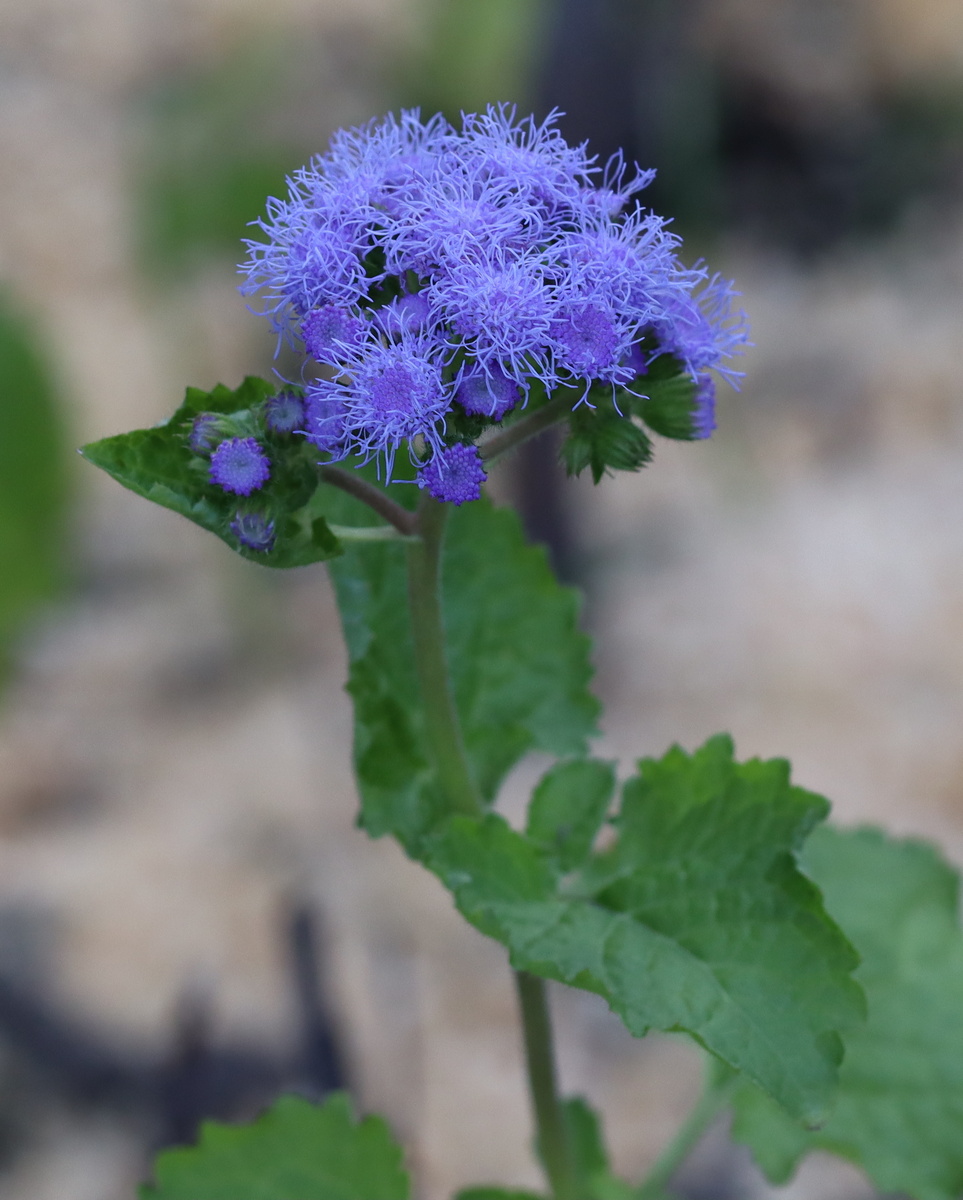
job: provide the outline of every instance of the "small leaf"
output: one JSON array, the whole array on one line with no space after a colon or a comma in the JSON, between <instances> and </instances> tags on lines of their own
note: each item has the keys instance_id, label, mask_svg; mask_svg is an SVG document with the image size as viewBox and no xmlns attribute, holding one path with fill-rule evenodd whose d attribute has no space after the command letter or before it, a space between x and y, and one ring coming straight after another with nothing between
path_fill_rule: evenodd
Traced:
<instances>
[{"instance_id":1,"label":"small leaf","mask_svg":"<svg viewBox=\"0 0 963 1200\"><path fill-rule=\"evenodd\" d=\"M869 1015L866 1024L847 1033L837 1102L827 1122L815 1132L801 1128L756 1091L743 1087L737 1095L734 1136L747 1143L768 1175L777 1182L788 1179L802 1155L816 1148L833 1151L861 1166L881 1191L904 1193L918 1200L953 1200L963 1192L963 937L958 917L959 877L928 845L892 839L875 830L846 831L821 829L806 847L803 864L824 892L828 908L850 936L863 961L856 974L867 995Z\"/></svg>"},{"instance_id":2,"label":"small leaf","mask_svg":"<svg viewBox=\"0 0 963 1200\"><path fill-rule=\"evenodd\" d=\"M340 554L340 544L329 529L320 506L317 452L302 436L272 434L263 427L259 406L277 390L271 383L249 376L234 392L220 384L209 392L188 387L183 405L163 425L106 438L82 447L83 456L134 492L176 512L213 533L245 558L266 566L282 568L302 566ZM266 485L247 498L229 494L210 481L208 460L192 451L188 442L194 418L204 411L224 415L241 436L257 436L269 456L271 476ZM276 539L269 551L253 550L241 543L230 527L240 513L254 513L275 524Z\"/></svg>"},{"instance_id":3,"label":"small leaf","mask_svg":"<svg viewBox=\"0 0 963 1200\"><path fill-rule=\"evenodd\" d=\"M481 501L461 506L452 513L442 559L442 588L450 677L469 759L482 795L491 800L506 772L529 750L538 749L562 755L582 754L594 729L599 705L586 689L591 674L587 639L577 628L579 601L575 593L557 585L541 548L526 546L516 514ZM396 833L412 854L444 809L435 784L424 739L423 718L410 631L404 547L396 544L353 546L331 567L350 657L349 689L355 704L355 762L362 794L364 825L372 835ZM342 516L355 522L362 519L347 496Z\"/></svg>"},{"instance_id":4,"label":"small leaf","mask_svg":"<svg viewBox=\"0 0 963 1200\"><path fill-rule=\"evenodd\" d=\"M205 1122L197 1147L168 1150L158 1156L155 1166L156 1185L141 1188L141 1200L408 1200L410 1182L402 1167L402 1154L383 1120L374 1116L355 1122L346 1096L336 1093L319 1107L295 1096L284 1097L257 1120L241 1127Z\"/></svg>"},{"instance_id":5,"label":"small leaf","mask_svg":"<svg viewBox=\"0 0 963 1200\"><path fill-rule=\"evenodd\" d=\"M592 405L584 404L574 409L569 419L569 435L562 446L561 455L568 474L578 476L585 468L591 468L594 482L599 483L609 469L637 471L651 460L652 448L650 439L629 417L616 410L611 395L592 393L590 397Z\"/></svg>"},{"instance_id":6,"label":"small leaf","mask_svg":"<svg viewBox=\"0 0 963 1200\"><path fill-rule=\"evenodd\" d=\"M587 759L561 763L549 770L536 787L529 807L527 833L530 839L556 857L563 871L573 870L585 859L603 821L615 787L614 764L597 760Z\"/></svg>"},{"instance_id":7,"label":"small leaf","mask_svg":"<svg viewBox=\"0 0 963 1200\"><path fill-rule=\"evenodd\" d=\"M733 1068L746 1074L797 1116L810 1121L823 1116L833 1091L841 1048L838 1032L861 1018L863 996L849 976L857 961L853 950L825 912L817 889L795 868L794 853L828 806L823 799L790 785L785 761L734 763L730 739L717 736L691 756L674 747L660 760L644 760L639 775L625 784L617 843L590 860L576 880L560 887L559 869L534 843L492 814L483 821L455 818L431 840L429 864L453 892L459 909L476 927L506 944L515 967L602 994L637 1037L651 1028L686 1031Z\"/></svg>"},{"instance_id":8,"label":"small leaf","mask_svg":"<svg viewBox=\"0 0 963 1200\"><path fill-rule=\"evenodd\" d=\"M609 1168L608 1157L604 1144L599 1116L582 1097L574 1097L563 1101L563 1114L575 1163L577 1195L588 1200L633 1200L636 1191L629 1184L614 1177Z\"/></svg>"},{"instance_id":9,"label":"small leaf","mask_svg":"<svg viewBox=\"0 0 963 1200\"><path fill-rule=\"evenodd\" d=\"M645 394L645 399L632 401L632 410L655 432L674 440L692 440L699 436L692 419L695 409L696 382L672 356L661 356L650 366L649 373L640 379L638 386Z\"/></svg>"}]
</instances>

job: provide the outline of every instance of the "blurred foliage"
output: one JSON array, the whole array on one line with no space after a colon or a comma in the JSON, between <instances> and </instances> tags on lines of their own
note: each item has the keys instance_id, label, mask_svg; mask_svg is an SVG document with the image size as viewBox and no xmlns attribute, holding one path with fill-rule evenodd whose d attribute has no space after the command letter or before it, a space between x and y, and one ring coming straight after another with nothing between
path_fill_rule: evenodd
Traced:
<instances>
[{"instance_id":1,"label":"blurred foliage","mask_svg":"<svg viewBox=\"0 0 963 1200\"><path fill-rule=\"evenodd\" d=\"M868 229L887 228L919 194L940 194L954 189L958 194L963 181L963 78L930 80L905 87L882 98L879 104L876 127L867 144L860 214L862 222Z\"/></svg>"},{"instance_id":2,"label":"blurred foliage","mask_svg":"<svg viewBox=\"0 0 963 1200\"><path fill-rule=\"evenodd\" d=\"M442 111L452 120L462 111L477 111L492 102L511 102L526 110L534 107L536 75L547 0L426 0L424 17L428 38L423 52L401 76L402 103L420 106L424 112Z\"/></svg>"},{"instance_id":3,"label":"blurred foliage","mask_svg":"<svg viewBox=\"0 0 963 1200\"><path fill-rule=\"evenodd\" d=\"M211 256L239 261L245 255L241 239L252 234L248 224L265 212L265 197L286 195L285 176L323 147L326 137L307 147L300 127L283 120L287 99L300 72L290 70L290 46L281 39L267 39L255 45L244 44L216 65L166 78L145 98L142 108L142 149L135 173L136 207L142 264L155 279L183 275Z\"/></svg>"},{"instance_id":4,"label":"blurred foliage","mask_svg":"<svg viewBox=\"0 0 963 1200\"><path fill-rule=\"evenodd\" d=\"M0 564L0 677L6 673L11 641L35 606L55 592L63 577L63 542L67 497L67 440L64 419L37 337L7 296L0 292Z\"/></svg>"}]
</instances>

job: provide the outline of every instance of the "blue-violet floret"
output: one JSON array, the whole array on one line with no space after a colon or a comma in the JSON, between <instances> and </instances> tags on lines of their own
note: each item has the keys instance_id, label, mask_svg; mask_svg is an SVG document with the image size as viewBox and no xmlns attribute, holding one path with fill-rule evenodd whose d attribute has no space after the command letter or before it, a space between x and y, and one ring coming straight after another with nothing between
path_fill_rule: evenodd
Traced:
<instances>
[{"instance_id":1,"label":"blue-violet floret","mask_svg":"<svg viewBox=\"0 0 963 1200\"><path fill-rule=\"evenodd\" d=\"M218 445L211 457L210 470L210 480L228 493L246 496L259 489L268 481L270 474L269 461L255 438L228 438Z\"/></svg>"},{"instance_id":2,"label":"blue-violet floret","mask_svg":"<svg viewBox=\"0 0 963 1200\"><path fill-rule=\"evenodd\" d=\"M488 372L477 369L462 375L454 396L463 409L469 414L489 417L499 422L504 415L518 404L522 397L522 390L518 383L498 368Z\"/></svg>"},{"instance_id":3,"label":"blue-violet floret","mask_svg":"<svg viewBox=\"0 0 963 1200\"><path fill-rule=\"evenodd\" d=\"M252 512L245 513L239 511L228 527L243 546L256 552L267 553L273 548L276 538L275 523L258 513Z\"/></svg>"},{"instance_id":4,"label":"blue-violet floret","mask_svg":"<svg viewBox=\"0 0 963 1200\"><path fill-rule=\"evenodd\" d=\"M202 412L194 418L188 440L191 450L198 454L209 454L223 437L221 429L221 421L217 413Z\"/></svg>"},{"instance_id":5,"label":"blue-violet floret","mask_svg":"<svg viewBox=\"0 0 963 1200\"><path fill-rule=\"evenodd\" d=\"M305 417L304 400L291 390L284 390L271 397L264 404L264 419L268 429L275 433L287 434L303 430Z\"/></svg>"},{"instance_id":6,"label":"blue-violet floret","mask_svg":"<svg viewBox=\"0 0 963 1200\"><path fill-rule=\"evenodd\" d=\"M343 357L341 374L335 380L319 379L307 387L308 437L335 459L358 453L366 460L382 454L390 474L395 452L402 443L420 436L433 451L439 449L454 386L444 378L445 348L429 335L406 333L392 342L373 340Z\"/></svg>"},{"instance_id":7,"label":"blue-violet floret","mask_svg":"<svg viewBox=\"0 0 963 1200\"><path fill-rule=\"evenodd\" d=\"M481 486L487 478L477 447L464 443L456 443L435 452L428 462L419 469L417 482L419 487L427 490L435 499L457 505L477 499L481 496Z\"/></svg>"}]
</instances>

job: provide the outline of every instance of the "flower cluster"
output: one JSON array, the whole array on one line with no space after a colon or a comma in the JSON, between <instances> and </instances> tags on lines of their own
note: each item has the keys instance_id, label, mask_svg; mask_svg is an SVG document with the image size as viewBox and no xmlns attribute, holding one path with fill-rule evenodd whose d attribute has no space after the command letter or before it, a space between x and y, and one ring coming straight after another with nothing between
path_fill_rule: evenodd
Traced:
<instances>
[{"instance_id":1,"label":"flower cluster","mask_svg":"<svg viewBox=\"0 0 963 1200\"><path fill-rule=\"evenodd\" d=\"M404 444L420 468L419 485L456 504L477 494L484 475L480 463L450 450L468 440L460 414L495 422L526 400L536 383L548 394L561 385L580 387L583 398L600 382L612 389L641 387L653 358L671 353L696 382L695 437L712 432L713 370L733 378L724 362L746 342L744 320L732 311L730 286L680 262L678 237L634 198L653 178L615 158L601 171L583 146L569 146L556 127L556 114L540 124L503 106L463 117L461 128L407 111L334 136L329 150L290 177L288 199L271 199L260 227L268 240L250 240L242 292L260 293L276 333L305 348L306 434L333 461L353 455L385 462L389 476L395 454Z\"/></svg>"}]
</instances>

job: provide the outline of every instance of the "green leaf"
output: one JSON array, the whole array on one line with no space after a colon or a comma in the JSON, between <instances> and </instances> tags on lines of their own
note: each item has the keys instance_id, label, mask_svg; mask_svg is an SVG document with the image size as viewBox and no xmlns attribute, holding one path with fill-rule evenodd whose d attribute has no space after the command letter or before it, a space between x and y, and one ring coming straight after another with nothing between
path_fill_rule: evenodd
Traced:
<instances>
[{"instance_id":1,"label":"green leaf","mask_svg":"<svg viewBox=\"0 0 963 1200\"><path fill-rule=\"evenodd\" d=\"M603 821L615 788L614 764L597 760L587 759L561 763L550 769L535 788L528 813L527 836L555 857L563 871L573 870L585 859Z\"/></svg>"},{"instance_id":2,"label":"green leaf","mask_svg":"<svg viewBox=\"0 0 963 1200\"><path fill-rule=\"evenodd\" d=\"M244 557L265 566L283 568L307 565L340 554L341 546L324 521L315 449L303 438L271 434L263 425L259 406L278 390L269 382L248 376L234 392L220 384L210 392L188 387L184 403L169 420L156 427L110 437L84 446L81 454L130 490L178 513L211 532ZM256 436L271 460L271 477L266 485L247 498L230 495L209 480L209 460L193 453L188 442L194 418L202 411L225 415L226 436ZM260 552L242 545L229 527L239 512L255 512L276 524L276 542L269 552Z\"/></svg>"},{"instance_id":3,"label":"green leaf","mask_svg":"<svg viewBox=\"0 0 963 1200\"><path fill-rule=\"evenodd\" d=\"M645 394L645 399L632 401L631 409L655 432L674 440L693 440L697 435L692 418L695 408L696 384L692 377L672 355L662 355L651 364L648 373L638 381L638 386Z\"/></svg>"},{"instance_id":4,"label":"green leaf","mask_svg":"<svg viewBox=\"0 0 963 1200\"><path fill-rule=\"evenodd\" d=\"M569 434L562 446L561 455L568 474L577 476L590 467L595 484L599 483L610 469L637 471L651 460L652 448L650 439L629 417L617 411L610 395L593 392L590 397L591 405L583 404L574 409L569 419Z\"/></svg>"},{"instance_id":5,"label":"green leaf","mask_svg":"<svg viewBox=\"0 0 963 1200\"><path fill-rule=\"evenodd\" d=\"M825 894L827 907L849 935L863 959L856 976L866 991L869 1014L866 1025L848 1032L837 1101L829 1120L817 1131L807 1131L788 1119L764 1097L745 1087L737 1094L735 1136L748 1144L771 1179L787 1180L804 1153L817 1148L833 1151L861 1166L881 1191L904 1193L919 1200L953 1200L963 1192L963 941L959 920L959 878L931 847L912 841L898 841L873 830L845 831L824 828L807 845L803 864Z\"/></svg>"},{"instance_id":6,"label":"green leaf","mask_svg":"<svg viewBox=\"0 0 963 1200\"><path fill-rule=\"evenodd\" d=\"M320 1106L292 1096L280 1098L271 1109L249 1125L235 1126L205 1122L197 1147L168 1150L158 1156L155 1166L156 1186L145 1185L140 1192L141 1200L408 1200L409 1179L402 1167L402 1154L382 1119L370 1116L356 1123L345 1095L336 1093Z\"/></svg>"},{"instance_id":7,"label":"green leaf","mask_svg":"<svg viewBox=\"0 0 963 1200\"><path fill-rule=\"evenodd\" d=\"M577 630L579 600L574 592L557 585L541 548L526 545L516 514L480 501L458 507L451 515L442 560L443 604L451 682L470 764L482 795L491 800L506 772L530 749L562 755L582 754L594 730L599 705L589 692L588 639ZM349 690L355 703L355 762L362 795L364 825L373 836L394 832L413 854L442 811L424 739L423 720L409 624L404 546L386 543L352 547L331 567L350 656ZM345 496L343 517L361 519Z\"/></svg>"},{"instance_id":8,"label":"green leaf","mask_svg":"<svg viewBox=\"0 0 963 1200\"><path fill-rule=\"evenodd\" d=\"M628 1184L614 1177L609 1168L608 1157L604 1144L599 1116L582 1097L573 1097L563 1101L563 1115L567 1128L575 1165L577 1195L585 1200L633 1200L636 1191Z\"/></svg>"},{"instance_id":9,"label":"green leaf","mask_svg":"<svg viewBox=\"0 0 963 1200\"><path fill-rule=\"evenodd\" d=\"M823 1117L833 1092L841 1049L839 1034L862 1016L862 993L849 976L858 961L851 947L824 911L818 891L795 867L795 854L814 825L826 816L826 800L790 785L788 764L781 760L734 763L730 739L720 735L691 756L674 747L660 760L642 760L639 774L624 786L617 842L591 859L576 880L560 881L560 868L534 843L493 814L480 821L456 817L432 839L428 863L452 891L459 909L477 928L507 945L514 967L600 993L637 1037L652 1029L685 1031L733 1068L744 1073L798 1117L812 1121Z\"/></svg>"}]
</instances>

